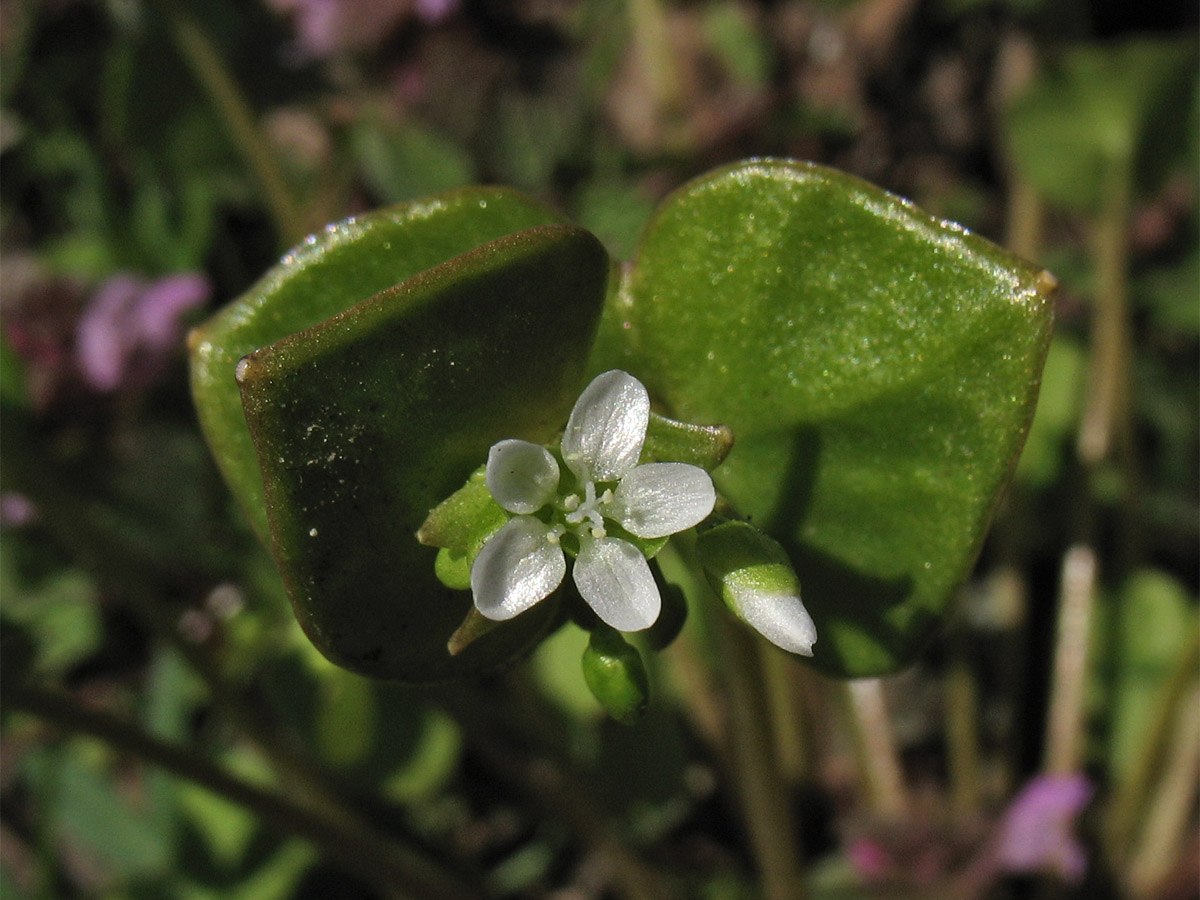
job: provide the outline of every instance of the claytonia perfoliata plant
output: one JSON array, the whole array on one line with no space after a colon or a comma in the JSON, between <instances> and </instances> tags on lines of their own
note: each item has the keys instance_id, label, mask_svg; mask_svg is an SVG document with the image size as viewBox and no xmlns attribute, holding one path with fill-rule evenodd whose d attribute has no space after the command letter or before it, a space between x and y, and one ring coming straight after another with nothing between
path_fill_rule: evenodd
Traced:
<instances>
[{"instance_id":1,"label":"claytonia perfoliata plant","mask_svg":"<svg viewBox=\"0 0 1200 900\"><path fill-rule=\"evenodd\" d=\"M602 621L618 631L631 632L649 628L659 617L661 598L643 550L621 533L645 540L664 538L699 524L712 512L716 497L711 477L700 467L680 462L639 463L650 416L650 399L644 386L630 374L614 369L595 378L576 401L561 442L561 462L543 446L515 439L500 441L489 450L485 483L498 504L514 516L483 545L471 568L470 579L475 606L484 617L499 621L510 619L545 598L559 586L566 573L565 547L576 555L572 576L580 594Z\"/></svg>"}]
</instances>

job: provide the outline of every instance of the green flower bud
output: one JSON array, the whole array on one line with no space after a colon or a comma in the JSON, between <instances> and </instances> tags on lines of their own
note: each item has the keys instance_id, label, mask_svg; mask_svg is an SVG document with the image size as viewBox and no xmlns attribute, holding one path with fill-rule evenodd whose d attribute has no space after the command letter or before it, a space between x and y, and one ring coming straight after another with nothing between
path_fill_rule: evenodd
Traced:
<instances>
[{"instance_id":1,"label":"green flower bud","mask_svg":"<svg viewBox=\"0 0 1200 900\"><path fill-rule=\"evenodd\" d=\"M647 707L649 699L648 677L638 650L624 640L620 633L608 627L601 626L592 631L590 640L582 658L582 667L586 684L599 703L612 718L626 725L636 724Z\"/></svg>"}]
</instances>

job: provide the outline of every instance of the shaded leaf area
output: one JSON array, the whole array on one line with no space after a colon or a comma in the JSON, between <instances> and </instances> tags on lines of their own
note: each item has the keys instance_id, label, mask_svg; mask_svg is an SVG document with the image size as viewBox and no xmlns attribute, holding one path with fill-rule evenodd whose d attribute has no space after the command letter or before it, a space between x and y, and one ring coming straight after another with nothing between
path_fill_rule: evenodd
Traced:
<instances>
[{"instance_id":1,"label":"shaded leaf area","mask_svg":"<svg viewBox=\"0 0 1200 900\"><path fill-rule=\"evenodd\" d=\"M191 335L192 388L201 424L223 472L262 540L267 541L268 531L258 466L245 425L234 369L242 356L332 317L379 292L488 241L526 228L556 221L557 217L542 205L509 190L473 188L380 211L332 225L289 254L248 293Z\"/></svg>"},{"instance_id":2,"label":"shaded leaf area","mask_svg":"<svg viewBox=\"0 0 1200 900\"><path fill-rule=\"evenodd\" d=\"M508 659L546 626L554 607L546 603L514 628L497 630L451 658L445 644L470 607L468 594L448 591L434 576L434 550L419 545L415 535L430 510L459 486L500 436L547 443L561 428L581 383L606 288L609 261L601 245L585 231L565 226L546 226L492 242L380 294L319 325L249 354L237 368L247 419L262 469L274 554L304 629L327 656L343 665L381 677L426 681L474 672Z\"/></svg>"}]
</instances>

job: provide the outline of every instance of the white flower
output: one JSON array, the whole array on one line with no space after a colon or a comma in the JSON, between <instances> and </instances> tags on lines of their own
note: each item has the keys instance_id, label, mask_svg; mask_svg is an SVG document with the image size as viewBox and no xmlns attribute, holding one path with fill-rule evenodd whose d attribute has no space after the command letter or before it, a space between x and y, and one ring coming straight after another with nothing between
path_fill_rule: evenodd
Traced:
<instances>
[{"instance_id":1,"label":"white flower","mask_svg":"<svg viewBox=\"0 0 1200 900\"><path fill-rule=\"evenodd\" d=\"M646 388L634 377L617 369L594 378L575 403L560 445L572 489L559 493L564 474L555 458L545 447L516 439L500 441L490 449L486 469L486 484L499 506L516 515L483 545L471 568L471 584L475 605L483 616L500 621L514 617L548 596L563 581L567 563L560 540L572 534L580 547L572 570L576 588L602 621L621 632L648 629L658 618L662 601L643 552L631 542L607 533L606 521L614 522L639 539L663 538L696 525L708 516L715 504L715 491L708 473L696 466L675 462L638 464L649 423L650 401Z\"/></svg>"}]
</instances>

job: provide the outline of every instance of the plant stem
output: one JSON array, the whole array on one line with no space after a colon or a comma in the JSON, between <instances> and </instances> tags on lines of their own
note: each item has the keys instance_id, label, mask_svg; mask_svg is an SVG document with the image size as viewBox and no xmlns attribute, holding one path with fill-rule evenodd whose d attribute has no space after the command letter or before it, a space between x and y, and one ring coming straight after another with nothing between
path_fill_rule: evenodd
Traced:
<instances>
[{"instance_id":1,"label":"plant stem","mask_svg":"<svg viewBox=\"0 0 1200 900\"><path fill-rule=\"evenodd\" d=\"M1175 717L1175 729L1163 776L1147 803L1148 817L1139 840L1131 853L1125 881L1133 898L1148 898L1156 895L1156 888L1169 871L1180 850L1184 833L1194 809L1200 768L1200 683L1193 681Z\"/></svg>"},{"instance_id":2,"label":"plant stem","mask_svg":"<svg viewBox=\"0 0 1200 900\"><path fill-rule=\"evenodd\" d=\"M1154 777L1161 769L1175 722L1181 716L1200 663L1200 638L1194 636L1182 650L1170 677L1159 695L1138 756L1131 772L1117 784L1108 810L1103 837L1106 853L1111 865L1121 869L1127 859L1141 815L1152 792Z\"/></svg>"},{"instance_id":3,"label":"plant stem","mask_svg":"<svg viewBox=\"0 0 1200 900\"><path fill-rule=\"evenodd\" d=\"M909 807L902 770L880 679L859 679L845 683L843 690L845 705L850 717L858 758L871 807L878 817L894 821L902 818Z\"/></svg>"},{"instance_id":4,"label":"plant stem","mask_svg":"<svg viewBox=\"0 0 1200 900\"><path fill-rule=\"evenodd\" d=\"M1096 554L1091 546L1077 543L1067 550L1062 563L1059 615L1043 765L1047 773L1064 774L1079 770L1082 764L1084 748L1084 698L1089 648L1094 617L1097 565Z\"/></svg>"},{"instance_id":5,"label":"plant stem","mask_svg":"<svg viewBox=\"0 0 1200 900\"><path fill-rule=\"evenodd\" d=\"M669 24L660 0L625 0L635 55L644 76L650 103L665 126L665 137L669 147L685 148L688 142L684 117L683 87L669 31Z\"/></svg>"},{"instance_id":6,"label":"plant stem","mask_svg":"<svg viewBox=\"0 0 1200 900\"><path fill-rule=\"evenodd\" d=\"M302 239L307 229L300 205L292 196L282 169L268 141L258 126L254 112L212 42L193 18L168 0L164 0L159 5L167 17L172 36L185 62L209 98L232 143L254 176L280 239L286 247Z\"/></svg>"},{"instance_id":7,"label":"plant stem","mask_svg":"<svg viewBox=\"0 0 1200 900\"><path fill-rule=\"evenodd\" d=\"M65 694L29 685L8 688L3 699L10 708L22 710L66 731L88 735L191 781L256 814L265 822L313 842L329 857L391 898L427 898L431 900L470 900L479 893L409 849L379 838L368 829L331 820L284 796L241 780L191 751L159 739L114 716L88 708Z\"/></svg>"},{"instance_id":8,"label":"plant stem","mask_svg":"<svg viewBox=\"0 0 1200 900\"><path fill-rule=\"evenodd\" d=\"M1007 227L1006 244L1010 250L1030 261L1036 262L1041 254L1041 249L1044 217L1044 204L1040 194L1031 183L1014 174L1008 193Z\"/></svg>"},{"instance_id":9,"label":"plant stem","mask_svg":"<svg viewBox=\"0 0 1200 900\"><path fill-rule=\"evenodd\" d=\"M792 813L789 784L776 755L769 711L762 677L763 665L759 653L758 639L729 613L704 580L695 552L695 536L685 533L674 536L657 557L665 575L685 591L691 612L699 621L695 624L712 636L720 676L727 691L725 738L732 778L761 879L763 900L801 900L803 893L798 829Z\"/></svg>"},{"instance_id":10,"label":"plant stem","mask_svg":"<svg viewBox=\"0 0 1200 900\"><path fill-rule=\"evenodd\" d=\"M1091 468L1109 457L1116 441L1128 439L1128 389L1131 339L1129 332L1128 289L1128 247L1126 238L1131 176L1127 161L1111 163L1103 204L1094 227L1092 239L1092 259L1096 277L1094 314L1090 356L1089 387L1078 437L1077 453L1084 465Z\"/></svg>"},{"instance_id":11,"label":"plant stem","mask_svg":"<svg viewBox=\"0 0 1200 900\"><path fill-rule=\"evenodd\" d=\"M964 654L956 650L946 676L946 736L948 751L952 803L959 814L970 814L978 811L980 804L980 765L979 754L978 689L974 675Z\"/></svg>"},{"instance_id":12,"label":"plant stem","mask_svg":"<svg viewBox=\"0 0 1200 900\"><path fill-rule=\"evenodd\" d=\"M767 900L798 900L802 895L800 876L800 855L796 840L797 828L791 811L790 792L776 756L770 720L760 678L761 667L755 637L742 625L721 609L712 617L722 661L722 668L729 693L729 739L742 805L762 880L763 897Z\"/></svg>"},{"instance_id":13,"label":"plant stem","mask_svg":"<svg viewBox=\"0 0 1200 900\"><path fill-rule=\"evenodd\" d=\"M1098 577L1098 561L1095 549L1093 483L1098 467L1113 455L1114 448L1121 448L1126 479L1134 478L1128 407L1130 350L1128 299L1128 249L1126 237L1132 173L1129 159L1115 159L1110 162L1102 207L1093 230L1092 260L1096 276L1095 299L1088 388L1075 451L1082 467L1076 511L1080 536L1064 555L1061 577L1059 619L1044 761L1045 771L1056 773L1075 771L1082 766L1084 749L1084 696Z\"/></svg>"},{"instance_id":14,"label":"plant stem","mask_svg":"<svg viewBox=\"0 0 1200 900\"><path fill-rule=\"evenodd\" d=\"M769 713L768 717L781 773L786 780L794 786L799 784L805 776L810 752L807 746L800 716L801 705L796 682L801 675L797 662L785 653L764 647L760 654L762 663L762 676L766 689Z\"/></svg>"}]
</instances>

